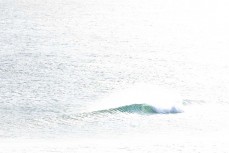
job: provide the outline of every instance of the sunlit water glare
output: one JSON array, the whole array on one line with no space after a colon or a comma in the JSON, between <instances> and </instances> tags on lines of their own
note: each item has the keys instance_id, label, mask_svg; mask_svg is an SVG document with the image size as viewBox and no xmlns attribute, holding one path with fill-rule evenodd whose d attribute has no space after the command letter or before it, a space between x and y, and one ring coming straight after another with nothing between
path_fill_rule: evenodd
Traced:
<instances>
[{"instance_id":1,"label":"sunlit water glare","mask_svg":"<svg viewBox=\"0 0 229 153\"><path fill-rule=\"evenodd\" d=\"M169 152L175 153L192 152L206 152L227 153L229 149L227 145L229 134L228 110L229 88L229 64L228 60L229 38L228 2L223 0L215 1L180 0L174 1L164 0L160 1L150 0L34 0L0 0L0 152L7 153L47 153L53 152L58 153L120 152L143 153L156 152L160 153Z\"/></svg>"}]
</instances>

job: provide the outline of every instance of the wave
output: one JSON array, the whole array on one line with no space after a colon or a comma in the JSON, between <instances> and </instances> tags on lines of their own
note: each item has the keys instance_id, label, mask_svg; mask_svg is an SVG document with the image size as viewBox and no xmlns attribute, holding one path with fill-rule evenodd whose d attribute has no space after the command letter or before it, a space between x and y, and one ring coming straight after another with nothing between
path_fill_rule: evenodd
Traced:
<instances>
[{"instance_id":1,"label":"wave","mask_svg":"<svg viewBox=\"0 0 229 153\"><path fill-rule=\"evenodd\" d=\"M150 114L164 114L181 113L184 105L183 101L180 95L177 91L171 89L165 88L159 86L155 86L147 84L137 84L128 88L114 92L103 99L102 100L100 99L90 106L89 111L90 112L100 112L100 113L104 112L108 113L121 112L129 113Z\"/></svg>"},{"instance_id":2,"label":"wave","mask_svg":"<svg viewBox=\"0 0 229 153\"><path fill-rule=\"evenodd\" d=\"M169 108L157 108L157 107L146 104L130 104L132 105L127 105L114 108L106 109L105 110L95 111L98 113L120 113L118 112L125 113L129 113L146 114L173 114L180 113L184 112L180 109L174 106Z\"/></svg>"}]
</instances>

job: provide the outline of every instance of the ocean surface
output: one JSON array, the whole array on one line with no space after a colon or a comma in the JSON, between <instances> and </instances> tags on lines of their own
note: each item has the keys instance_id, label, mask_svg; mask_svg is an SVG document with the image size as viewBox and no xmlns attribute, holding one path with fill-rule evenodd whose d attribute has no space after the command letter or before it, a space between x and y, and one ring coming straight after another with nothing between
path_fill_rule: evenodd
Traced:
<instances>
[{"instance_id":1,"label":"ocean surface","mask_svg":"<svg viewBox=\"0 0 229 153\"><path fill-rule=\"evenodd\" d=\"M123 153L225 153L229 152L228 142L229 138L229 54L229 2L222 0L214 1L194 0L68 0L0 0L0 153Z\"/></svg>"}]
</instances>

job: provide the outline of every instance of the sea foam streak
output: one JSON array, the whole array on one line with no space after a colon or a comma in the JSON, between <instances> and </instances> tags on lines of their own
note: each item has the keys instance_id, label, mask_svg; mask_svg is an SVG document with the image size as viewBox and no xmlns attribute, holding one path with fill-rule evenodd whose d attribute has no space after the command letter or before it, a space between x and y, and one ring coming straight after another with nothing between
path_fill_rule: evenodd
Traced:
<instances>
[{"instance_id":1,"label":"sea foam streak","mask_svg":"<svg viewBox=\"0 0 229 153\"><path fill-rule=\"evenodd\" d=\"M111 113L118 112L148 114L160 114L179 113L183 112L182 105L182 100L180 95L175 91L170 89L166 89L158 86L154 86L146 84L137 84L123 90L116 91L105 98L96 102L93 106L89 108L89 111L94 112L104 112Z\"/></svg>"}]
</instances>

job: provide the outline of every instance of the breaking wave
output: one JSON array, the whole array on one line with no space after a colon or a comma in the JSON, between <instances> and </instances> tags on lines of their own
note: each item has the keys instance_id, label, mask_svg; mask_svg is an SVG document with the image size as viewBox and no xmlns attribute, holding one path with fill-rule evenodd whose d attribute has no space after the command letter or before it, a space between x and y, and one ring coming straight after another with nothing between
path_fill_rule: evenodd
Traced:
<instances>
[{"instance_id":1,"label":"breaking wave","mask_svg":"<svg viewBox=\"0 0 229 153\"><path fill-rule=\"evenodd\" d=\"M159 108L146 104L130 104L132 105L119 106L121 107L113 108L104 110L96 111L99 113L120 113L118 112L126 113L130 113L147 114L172 114L184 112L179 108L177 108L173 106L174 107L168 108Z\"/></svg>"},{"instance_id":2,"label":"breaking wave","mask_svg":"<svg viewBox=\"0 0 229 153\"><path fill-rule=\"evenodd\" d=\"M105 98L96 102L92 106L90 110L90 112L108 113L116 113L120 112L127 113L152 114L170 114L179 113L183 112L183 105L182 100L178 92L175 92L174 90L162 88L162 87L155 86L144 84L138 84L123 90L117 91L111 94Z\"/></svg>"}]
</instances>

